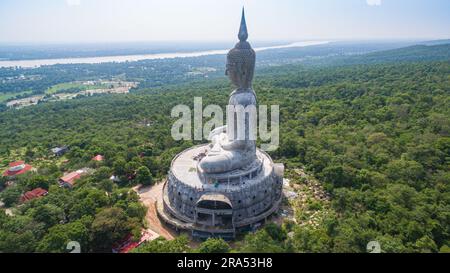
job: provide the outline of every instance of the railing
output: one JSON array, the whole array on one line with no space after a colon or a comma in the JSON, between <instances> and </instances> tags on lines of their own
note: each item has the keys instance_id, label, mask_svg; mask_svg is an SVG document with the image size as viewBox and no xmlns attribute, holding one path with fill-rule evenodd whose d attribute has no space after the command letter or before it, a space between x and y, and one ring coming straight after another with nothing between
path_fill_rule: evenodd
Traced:
<instances>
[{"instance_id":1,"label":"railing","mask_svg":"<svg viewBox=\"0 0 450 273\"><path fill-rule=\"evenodd\" d=\"M209 209L201 208L197 207L196 210L197 213L202 213L212 215L212 214L219 215L232 215L233 213L234 212L230 209L226 209L220 210Z\"/></svg>"}]
</instances>

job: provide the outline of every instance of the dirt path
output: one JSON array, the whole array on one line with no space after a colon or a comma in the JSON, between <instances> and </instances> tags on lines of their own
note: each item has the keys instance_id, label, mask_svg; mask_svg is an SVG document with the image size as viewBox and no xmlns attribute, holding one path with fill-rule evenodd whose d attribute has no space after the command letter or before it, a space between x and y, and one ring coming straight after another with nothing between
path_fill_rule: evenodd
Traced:
<instances>
[{"instance_id":1,"label":"dirt path","mask_svg":"<svg viewBox=\"0 0 450 273\"><path fill-rule=\"evenodd\" d=\"M163 183L162 182L152 186L142 187L137 186L137 187L132 188L137 192L140 197L141 202L145 205L148 209L146 216L146 219L149 229L155 232L166 239L169 240L175 239L176 233L169 228L165 226L160 220L157 215L156 206L156 201L161 202L162 195Z\"/></svg>"}]
</instances>

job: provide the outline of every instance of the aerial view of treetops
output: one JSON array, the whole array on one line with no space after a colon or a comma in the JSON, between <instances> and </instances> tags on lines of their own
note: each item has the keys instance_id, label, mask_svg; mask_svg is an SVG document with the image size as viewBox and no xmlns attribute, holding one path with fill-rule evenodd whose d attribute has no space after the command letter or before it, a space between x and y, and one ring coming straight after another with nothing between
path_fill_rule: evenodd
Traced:
<instances>
[{"instance_id":1,"label":"aerial view of treetops","mask_svg":"<svg viewBox=\"0 0 450 273\"><path fill-rule=\"evenodd\" d=\"M36 45L10 45L0 38L0 253L187 253L197 255L209 253L450 253L450 40L436 34L436 39L363 39L354 23L354 39L289 40L277 35L281 27L263 29L253 1L241 13L242 1L230 1L223 13L237 15L220 23L232 26L219 29L233 42L201 43L144 43ZM230 105L279 105L279 143L276 149L262 151L263 139L233 141L223 132L231 127L218 128L202 139L175 139L172 126L180 119L172 113L179 104L195 110L197 97L202 99L202 109L209 105L217 105L223 109ZM202 27L183 17L191 33L176 20L177 28L167 23L164 33L149 32L162 40L173 31L178 38L193 35ZM79 9L100 10L92 3L71 0L61 5L73 12ZM364 12L391 7L388 1L361 1ZM272 42L253 42L253 37L273 31ZM20 37L0 28L0 36L20 41ZM116 36L121 27L108 20ZM107 35L106 29L94 28L93 33ZM0 24L9 22L2 14L0 3ZM68 35L80 34L66 25ZM291 35L298 29L286 27L285 31ZM8 9L19 4L8 1ZM318 1L307 12L314 13ZM203 125L212 119L204 115ZM140 13L131 7L130 14ZM326 31L324 26L313 31Z\"/></svg>"},{"instance_id":2,"label":"aerial view of treetops","mask_svg":"<svg viewBox=\"0 0 450 273\"><path fill-rule=\"evenodd\" d=\"M416 45L349 56L323 57L345 48L349 52L364 45L333 45L299 49L286 49L261 53L254 85L260 104L280 104L280 148L269 154L277 161L284 162L289 185L280 215L281 221L271 223L255 232L240 235L237 241L228 243L220 239L210 239L200 244L191 244L187 234L168 239L163 236L139 246L132 252L229 252L366 252L367 241L378 240L387 252L449 252L450 198L449 179L450 131L450 44L444 42L437 45ZM173 140L170 136L171 124L170 109L177 104L192 105L194 97L202 97L204 104L216 102L226 105L230 85L222 76L218 63L223 55L176 60L159 61L157 66L152 61L121 64L59 65L32 69L0 69L1 78L34 76L39 79L21 82L17 88L27 89L34 94L41 94L47 90L66 86L81 90L84 85L72 82L99 82L118 77L123 81L140 83L126 94L108 94L80 95L74 99L55 102L44 102L20 109L4 106L0 115L0 153L2 168L8 170L10 163L20 160L34 169L11 179L5 174L1 179L0 250L6 252L66 252L67 241L79 241L86 252L112 251L114 245L130 235L138 242L148 222L146 215L148 208L140 201L139 192L132 190L139 184L154 185L164 180L173 157L186 148L199 143ZM144 75L147 66L162 69L166 61L174 75L165 85L163 79L157 83ZM72 187L59 187L65 174L79 170L83 173ZM38 188L44 190L45 196L27 200L24 194ZM271 59L293 59L292 63L269 65ZM213 67L194 77L188 73L200 70L200 66ZM53 75L54 71L65 71L67 78ZM61 153L55 153L55 147L62 149ZM15 84L2 84L2 89Z\"/></svg>"}]
</instances>

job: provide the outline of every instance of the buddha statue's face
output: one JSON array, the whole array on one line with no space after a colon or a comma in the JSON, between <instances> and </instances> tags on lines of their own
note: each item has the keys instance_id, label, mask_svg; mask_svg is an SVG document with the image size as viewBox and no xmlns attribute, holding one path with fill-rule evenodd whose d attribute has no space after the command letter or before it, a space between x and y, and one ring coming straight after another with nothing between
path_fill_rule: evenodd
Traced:
<instances>
[{"instance_id":1,"label":"buddha statue's face","mask_svg":"<svg viewBox=\"0 0 450 273\"><path fill-rule=\"evenodd\" d=\"M239 42L227 55L226 74L234 85L239 89L246 89L251 88L254 70L255 64L255 52L251 48L250 44L246 42Z\"/></svg>"},{"instance_id":2,"label":"buddha statue's face","mask_svg":"<svg viewBox=\"0 0 450 273\"><path fill-rule=\"evenodd\" d=\"M233 84L234 85L239 89L243 88L244 89L250 88L253 76L252 69L250 66L243 63L229 62L228 60L226 67L225 75L227 75Z\"/></svg>"},{"instance_id":3,"label":"buddha statue's face","mask_svg":"<svg viewBox=\"0 0 450 273\"><path fill-rule=\"evenodd\" d=\"M228 62L227 63L225 73L225 75L229 77L230 81L237 87L242 87L241 76L238 70L237 65L236 63Z\"/></svg>"}]
</instances>

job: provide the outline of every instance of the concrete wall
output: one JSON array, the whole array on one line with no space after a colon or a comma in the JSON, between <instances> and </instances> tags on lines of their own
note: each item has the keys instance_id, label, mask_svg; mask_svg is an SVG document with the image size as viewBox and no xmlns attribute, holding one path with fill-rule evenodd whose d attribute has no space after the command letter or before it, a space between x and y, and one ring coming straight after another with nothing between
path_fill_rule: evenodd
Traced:
<instances>
[{"instance_id":1,"label":"concrete wall","mask_svg":"<svg viewBox=\"0 0 450 273\"><path fill-rule=\"evenodd\" d=\"M217 189L210 187L206 190L196 189L180 181L172 175L169 175L167 189L169 200L171 207L184 216L194 221L195 208L196 204L203 194L210 193L219 193L225 195L232 203L234 213L233 218L235 223L243 220L257 216L272 208L273 204L280 199L282 188L282 178L275 173L273 166L271 166L272 170L268 172L261 171L257 177L253 178L251 183L243 183L237 188L233 186L234 190L224 190L224 186ZM270 173L266 177L264 173Z\"/></svg>"}]
</instances>

